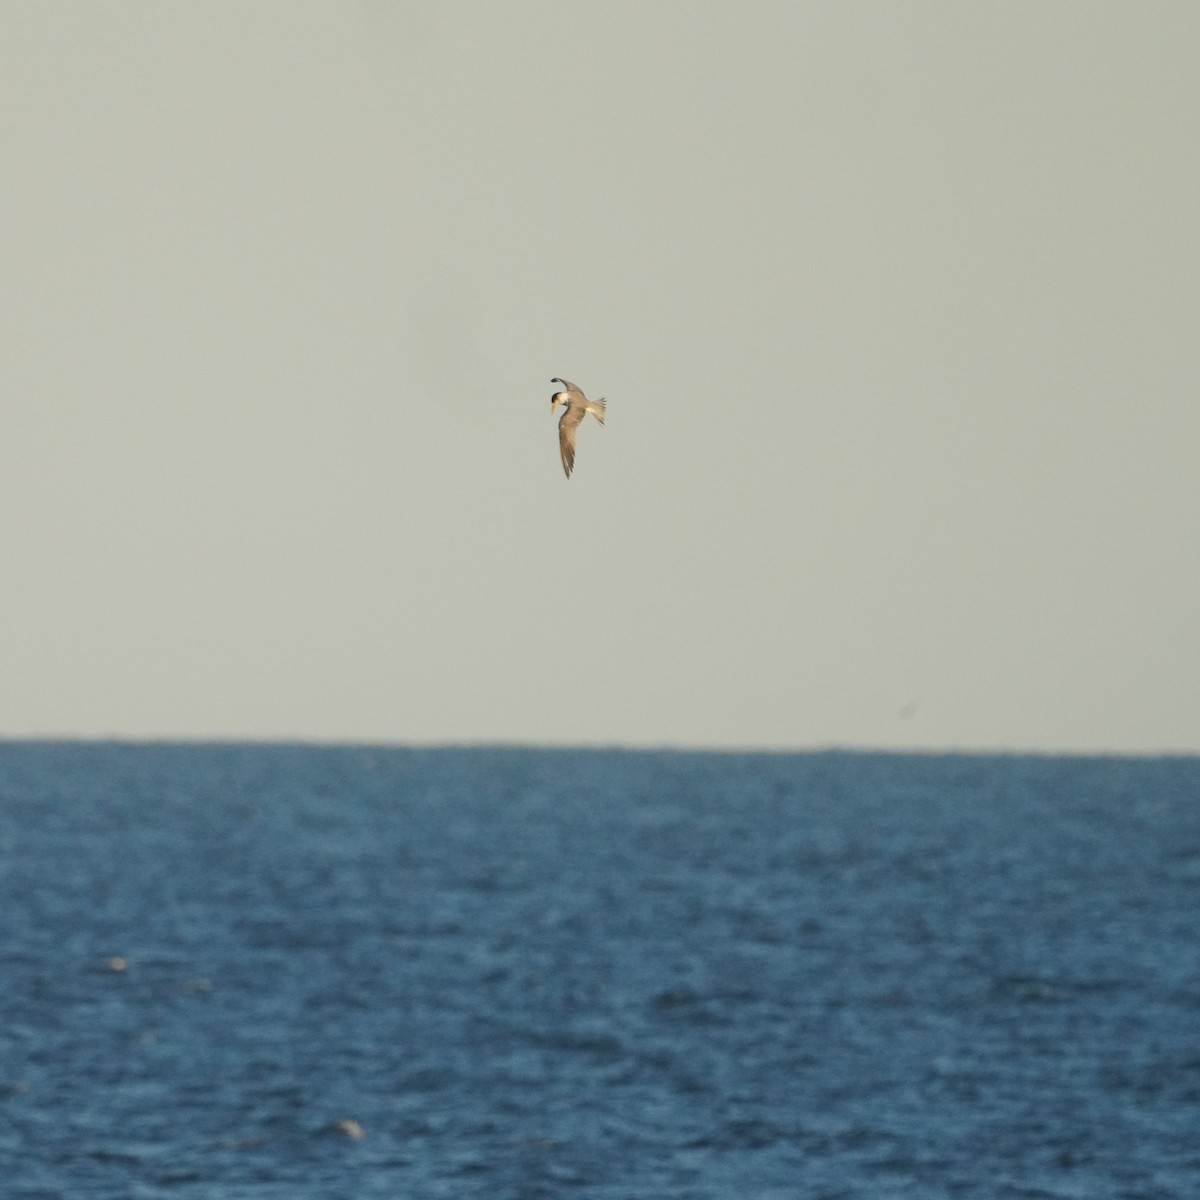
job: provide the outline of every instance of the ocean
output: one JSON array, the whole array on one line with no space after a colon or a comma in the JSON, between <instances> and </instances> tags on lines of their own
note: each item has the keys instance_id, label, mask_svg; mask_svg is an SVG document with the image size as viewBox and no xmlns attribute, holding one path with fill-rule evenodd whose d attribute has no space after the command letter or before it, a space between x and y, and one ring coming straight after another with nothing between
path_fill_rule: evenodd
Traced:
<instances>
[{"instance_id":1,"label":"ocean","mask_svg":"<svg viewBox=\"0 0 1200 1200\"><path fill-rule=\"evenodd\" d=\"M905 1200L1037 1198L1191 1200L1200 1195L1200 759L872 754L0 742L0 1194L8 1200L399 1200L403 1198Z\"/></svg>"}]
</instances>

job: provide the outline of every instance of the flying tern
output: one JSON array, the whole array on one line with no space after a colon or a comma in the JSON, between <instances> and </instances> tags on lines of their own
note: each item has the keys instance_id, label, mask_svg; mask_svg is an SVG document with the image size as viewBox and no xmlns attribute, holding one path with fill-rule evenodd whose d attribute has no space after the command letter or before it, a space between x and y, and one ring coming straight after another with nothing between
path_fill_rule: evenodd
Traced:
<instances>
[{"instance_id":1,"label":"flying tern","mask_svg":"<svg viewBox=\"0 0 1200 1200\"><path fill-rule=\"evenodd\" d=\"M559 422L559 436L561 460L567 478L571 477L575 456L576 431L589 412L598 422L604 423L606 407L605 399L589 400L576 385L564 379L555 376L551 381L562 385L562 389L551 397L551 409L552 413L561 405L565 410Z\"/></svg>"}]
</instances>

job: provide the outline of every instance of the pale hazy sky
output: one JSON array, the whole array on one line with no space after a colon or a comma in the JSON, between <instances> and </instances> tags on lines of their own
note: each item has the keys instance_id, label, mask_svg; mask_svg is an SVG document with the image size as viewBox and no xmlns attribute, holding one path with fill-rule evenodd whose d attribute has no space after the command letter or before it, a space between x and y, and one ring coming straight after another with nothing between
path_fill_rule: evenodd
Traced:
<instances>
[{"instance_id":1,"label":"pale hazy sky","mask_svg":"<svg viewBox=\"0 0 1200 1200\"><path fill-rule=\"evenodd\" d=\"M0 106L3 153L0 734L1091 750L1200 750L1200 11L1195 3L722 3L46 2L0 3ZM549 399L555 374L608 397L608 425L582 428L574 478L563 479Z\"/></svg>"}]
</instances>

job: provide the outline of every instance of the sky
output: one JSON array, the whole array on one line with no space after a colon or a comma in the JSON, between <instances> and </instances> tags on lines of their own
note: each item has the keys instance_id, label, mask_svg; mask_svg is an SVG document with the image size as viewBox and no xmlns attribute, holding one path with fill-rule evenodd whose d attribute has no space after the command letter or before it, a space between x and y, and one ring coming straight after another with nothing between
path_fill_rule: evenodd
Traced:
<instances>
[{"instance_id":1,"label":"sky","mask_svg":"<svg viewBox=\"0 0 1200 1200\"><path fill-rule=\"evenodd\" d=\"M50 2L0 4L0 139L3 145L0 382L0 736L257 739L1086 752L1200 752L1200 6L1191 3L657 2ZM608 400L608 422L581 428L574 477L564 479L549 401L559 375Z\"/></svg>"}]
</instances>

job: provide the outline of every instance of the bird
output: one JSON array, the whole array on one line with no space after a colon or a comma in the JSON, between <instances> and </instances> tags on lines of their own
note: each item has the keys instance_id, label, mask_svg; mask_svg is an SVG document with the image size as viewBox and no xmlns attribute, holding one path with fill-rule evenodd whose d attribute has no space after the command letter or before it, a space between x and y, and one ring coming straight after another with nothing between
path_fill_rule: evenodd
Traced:
<instances>
[{"instance_id":1,"label":"bird","mask_svg":"<svg viewBox=\"0 0 1200 1200\"><path fill-rule=\"evenodd\" d=\"M565 475L569 479L573 469L575 454L576 431L589 412L603 425L605 419L606 405L604 397L590 401L576 385L562 378L554 377L551 382L562 384L562 389L551 396L551 408L552 414L560 404L565 410L559 422L560 454Z\"/></svg>"}]
</instances>

